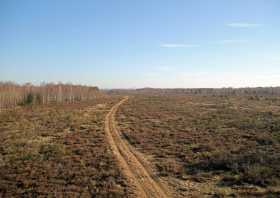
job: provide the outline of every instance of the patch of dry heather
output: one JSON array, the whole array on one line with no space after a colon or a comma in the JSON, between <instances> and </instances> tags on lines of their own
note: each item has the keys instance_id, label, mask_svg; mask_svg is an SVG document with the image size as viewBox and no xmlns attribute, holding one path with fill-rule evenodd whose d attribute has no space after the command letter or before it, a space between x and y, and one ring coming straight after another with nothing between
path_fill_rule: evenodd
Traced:
<instances>
[{"instance_id":1,"label":"patch of dry heather","mask_svg":"<svg viewBox=\"0 0 280 198\"><path fill-rule=\"evenodd\" d=\"M105 136L104 127L104 119L108 111L120 98L101 98L92 102L77 104L57 106L52 105L21 108L11 111L0 113L0 197L16 197L20 196L27 197L41 196L60 197L128 197L127 185L125 180L122 176L115 162Z\"/></svg>"},{"instance_id":2,"label":"patch of dry heather","mask_svg":"<svg viewBox=\"0 0 280 198\"><path fill-rule=\"evenodd\" d=\"M267 196L276 197L280 195L280 98L264 97L223 97L201 96L166 96L138 95L130 98L128 102L121 106L117 117L120 130L126 139L149 159L157 175L166 180L182 197L187 196L199 197L203 196L210 197L239 196L244 197Z\"/></svg>"}]
</instances>

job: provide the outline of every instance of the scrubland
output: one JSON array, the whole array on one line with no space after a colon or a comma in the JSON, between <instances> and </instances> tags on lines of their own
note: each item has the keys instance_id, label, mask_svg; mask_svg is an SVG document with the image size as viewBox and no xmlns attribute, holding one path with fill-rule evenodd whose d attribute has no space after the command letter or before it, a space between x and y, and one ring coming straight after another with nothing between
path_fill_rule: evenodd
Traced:
<instances>
[{"instance_id":1,"label":"scrubland","mask_svg":"<svg viewBox=\"0 0 280 198\"><path fill-rule=\"evenodd\" d=\"M106 140L104 130L104 122L105 116L108 111L119 99L114 97L106 97L102 98L98 98L93 101L73 104L65 104L41 106L41 105L18 107L9 111L1 112L0 119L0 197L126 197L128 193L125 180L116 164L112 153Z\"/></svg>"},{"instance_id":2,"label":"scrubland","mask_svg":"<svg viewBox=\"0 0 280 198\"><path fill-rule=\"evenodd\" d=\"M136 178L140 174L135 174L131 164L141 168L151 182L173 197L280 197L280 97L271 95L242 95L180 94L121 91L115 93L103 93L91 101L74 101L70 103L52 103L44 105L30 104L3 110L0 115L0 197L135 197L132 184L137 180L141 187L145 186L145 178ZM105 132L105 117L113 106L119 103L125 94L130 96L115 108L115 113L111 115L109 131ZM125 170L121 169L118 159L126 159L125 152L129 154L130 162L124 163ZM135 177L128 181L125 174L128 170ZM110 132L112 136L111 143L107 140ZM112 150L112 143L115 144L115 154Z\"/></svg>"},{"instance_id":3,"label":"scrubland","mask_svg":"<svg viewBox=\"0 0 280 198\"><path fill-rule=\"evenodd\" d=\"M272 96L227 96L171 95L165 95L139 94L131 97L127 103L120 107L117 118L120 132L127 141L145 155L157 176L166 180L175 191L180 192L180 196L202 197L280 197L280 98Z\"/></svg>"}]
</instances>

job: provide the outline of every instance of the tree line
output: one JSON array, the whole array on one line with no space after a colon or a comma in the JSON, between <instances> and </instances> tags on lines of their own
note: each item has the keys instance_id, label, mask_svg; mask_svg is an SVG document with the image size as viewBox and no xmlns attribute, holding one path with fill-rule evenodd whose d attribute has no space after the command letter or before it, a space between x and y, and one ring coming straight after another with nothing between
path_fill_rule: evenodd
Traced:
<instances>
[{"instance_id":1,"label":"tree line","mask_svg":"<svg viewBox=\"0 0 280 198\"><path fill-rule=\"evenodd\" d=\"M148 94L169 95L167 94L176 95L193 95L214 96L280 96L280 87L246 87L244 88L152 88L130 89L120 89L106 90L107 93L118 94Z\"/></svg>"},{"instance_id":2,"label":"tree line","mask_svg":"<svg viewBox=\"0 0 280 198\"><path fill-rule=\"evenodd\" d=\"M148 93L167 94L173 94L194 95L203 95L210 96L208 95L217 96L280 96L280 87L247 87L243 88L175 88L167 89L153 88L149 88L137 89L136 92L141 93Z\"/></svg>"},{"instance_id":3,"label":"tree line","mask_svg":"<svg viewBox=\"0 0 280 198\"><path fill-rule=\"evenodd\" d=\"M70 84L56 83L43 83L39 85L35 85L28 83L22 85L11 82L0 82L0 109L10 108L19 105L43 104L58 103L72 103L80 101L86 101L95 99L100 93L98 87L77 85Z\"/></svg>"}]
</instances>

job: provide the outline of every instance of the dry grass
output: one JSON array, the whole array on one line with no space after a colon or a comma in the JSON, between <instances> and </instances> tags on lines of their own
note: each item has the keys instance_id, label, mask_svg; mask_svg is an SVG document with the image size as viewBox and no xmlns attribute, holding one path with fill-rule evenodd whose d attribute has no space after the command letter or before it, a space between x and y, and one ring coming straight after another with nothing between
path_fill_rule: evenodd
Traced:
<instances>
[{"instance_id":1,"label":"dry grass","mask_svg":"<svg viewBox=\"0 0 280 198\"><path fill-rule=\"evenodd\" d=\"M158 175L170 181L175 180L185 185L191 182L194 191L198 192L199 196L221 197L226 196L267 196L276 197L280 195L280 98L264 97L227 97L195 96L166 96L138 95L129 99L127 104L123 105L118 113L118 121L120 129L127 140L147 156L152 156L151 161ZM179 185L174 187L178 191L185 191ZM187 195L182 192L182 196Z\"/></svg>"},{"instance_id":2,"label":"dry grass","mask_svg":"<svg viewBox=\"0 0 280 198\"><path fill-rule=\"evenodd\" d=\"M0 113L0 120L0 197L45 197L47 196L54 197L128 197L126 181L122 176L115 162L106 140L104 132L104 117L108 111L120 98L99 98L93 102L58 106L36 106L28 108L19 108L16 110Z\"/></svg>"},{"instance_id":3,"label":"dry grass","mask_svg":"<svg viewBox=\"0 0 280 198\"><path fill-rule=\"evenodd\" d=\"M152 170L181 197L280 197L280 98L266 97L252 97L186 96L174 95L158 96L145 94L130 97L127 103L122 105L117 113L118 126L123 137L143 154L143 158L148 159ZM100 98L93 102L67 105L58 105L21 107L14 110L0 113L0 197L114 197L127 197L132 195L127 183L116 164L115 159L107 142L104 131L104 118L109 109L118 102L120 97L112 97Z\"/></svg>"}]
</instances>

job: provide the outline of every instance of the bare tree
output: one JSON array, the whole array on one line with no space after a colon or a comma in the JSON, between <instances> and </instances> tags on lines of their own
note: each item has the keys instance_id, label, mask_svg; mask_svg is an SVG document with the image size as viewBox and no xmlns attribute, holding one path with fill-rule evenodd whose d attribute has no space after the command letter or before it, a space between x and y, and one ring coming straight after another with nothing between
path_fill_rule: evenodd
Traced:
<instances>
[{"instance_id":1,"label":"bare tree","mask_svg":"<svg viewBox=\"0 0 280 198\"><path fill-rule=\"evenodd\" d=\"M20 104L39 104L62 103L71 103L79 101L86 101L95 99L99 95L99 91L97 87L85 86L68 84L58 83L59 84L51 83L43 83L38 86L32 85L31 83L27 83L22 85L10 82L0 82L0 110L14 107Z\"/></svg>"}]
</instances>

